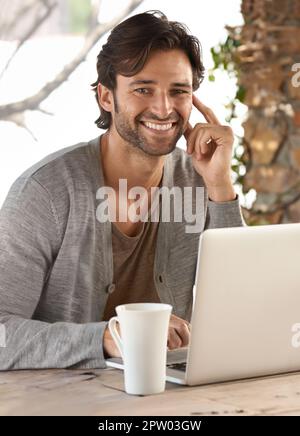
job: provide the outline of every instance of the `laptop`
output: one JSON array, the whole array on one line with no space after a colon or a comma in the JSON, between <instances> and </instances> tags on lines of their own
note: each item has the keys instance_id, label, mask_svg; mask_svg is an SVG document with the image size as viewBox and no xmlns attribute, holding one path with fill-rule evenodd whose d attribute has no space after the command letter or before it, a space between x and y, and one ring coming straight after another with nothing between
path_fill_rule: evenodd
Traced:
<instances>
[{"instance_id":1,"label":"laptop","mask_svg":"<svg viewBox=\"0 0 300 436\"><path fill-rule=\"evenodd\" d=\"M190 342L188 347L167 352L167 360L166 381L188 385L197 385L290 372L300 370L300 224L269 225L205 230L200 237L195 283ZM123 369L122 359L110 358L106 362L108 366Z\"/></svg>"}]
</instances>

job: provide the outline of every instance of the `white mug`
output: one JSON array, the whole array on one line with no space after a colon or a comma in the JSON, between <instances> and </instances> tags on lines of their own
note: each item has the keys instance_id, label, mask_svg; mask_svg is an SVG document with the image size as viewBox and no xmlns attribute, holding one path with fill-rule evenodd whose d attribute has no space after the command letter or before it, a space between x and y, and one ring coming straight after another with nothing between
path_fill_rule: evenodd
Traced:
<instances>
[{"instance_id":1,"label":"white mug","mask_svg":"<svg viewBox=\"0 0 300 436\"><path fill-rule=\"evenodd\" d=\"M125 390L128 394L141 395L148 395L162 392L165 390L166 368L167 343L169 322L172 309L171 305L158 303L138 303L121 305L116 307L117 316L111 318L108 325L111 334L119 350L124 362ZM120 325L121 339L118 333L116 326L117 321Z\"/></svg>"}]
</instances>

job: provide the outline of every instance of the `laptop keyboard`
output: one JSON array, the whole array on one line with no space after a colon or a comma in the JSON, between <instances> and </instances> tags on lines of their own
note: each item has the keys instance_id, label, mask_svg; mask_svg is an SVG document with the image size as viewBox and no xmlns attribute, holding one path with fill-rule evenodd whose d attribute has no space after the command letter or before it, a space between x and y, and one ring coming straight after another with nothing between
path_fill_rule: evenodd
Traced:
<instances>
[{"instance_id":1,"label":"laptop keyboard","mask_svg":"<svg viewBox=\"0 0 300 436\"><path fill-rule=\"evenodd\" d=\"M168 368L177 370L185 372L186 370L186 362L182 362L180 363L168 364L167 366Z\"/></svg>"}]
</instances>

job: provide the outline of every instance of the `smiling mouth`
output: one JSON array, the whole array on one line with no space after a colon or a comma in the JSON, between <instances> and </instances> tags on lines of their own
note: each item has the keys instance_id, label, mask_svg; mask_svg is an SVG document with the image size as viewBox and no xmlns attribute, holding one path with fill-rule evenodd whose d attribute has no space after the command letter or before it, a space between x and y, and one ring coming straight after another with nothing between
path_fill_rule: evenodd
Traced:
<instances>
[{"instance_id":1,"label":"smiling mouth","mask_svg":"<svg viewBox=\"0 0 300 436\"><path fill-rule=\"evenodd\" d=\"M155 132L161 133L173 131L175 127L177 123L178 122L172 122L168 123L160 124L149 122L141 121L141 124L150 131Z\"/></svg>"}]
</instances>

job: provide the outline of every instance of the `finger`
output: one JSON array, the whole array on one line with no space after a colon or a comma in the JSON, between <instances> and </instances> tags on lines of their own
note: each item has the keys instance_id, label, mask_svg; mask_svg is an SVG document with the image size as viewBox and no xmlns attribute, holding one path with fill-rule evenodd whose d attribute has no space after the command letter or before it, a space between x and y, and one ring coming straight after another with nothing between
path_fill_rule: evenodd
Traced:
<instances>
[{"instance_id":1,"label":"finger","mask_svg":"<svg viewBox=\"0 0 300 436\"><path fill-rule=\"evenodd\" d=\"M220 122L214 113L210 108L206 106L193 94L193 103L196 108L200 111L208 123L220 125L222 124Z\"/></svg>"},{"instance_id":2,"label":"finger","mask_svg":"<svg viewBox=\"0 0 300 436\"><path fill-rule=\"evenodd\" d=\"M103 339L103 350L104 356L105 358L114 357L121 357L121 354L113 338L112 337L110 332L107 326L104 332Z\"/></svg>"},{"instance_id":3,"label":"finger","mask_svg":"<svg viewBox=\"0 0 300 436\"><path fill-rule=\"evenodd\" d=\"M200 158L202 154L206 157L211 154L213 147L213 142L210 131L204 130L197 136L195 146L196 154L200 153Z\"/></svg>"},{"instance_id":4,"label":"finger","mask_svg":"<svg viewBox=\"0 0 300 436\"><path fill-rule=\"evenodd\" d=\"M200 154L206 154L209 150L210 148L208 143L207 143L210 139L210 135L208 131L204 129L202 130L200 130L195 140L195 145L194 150L195 148L196 155Z\"/></svg>"},{"instance_id":5,"label":"finger","mask_svg":"<svg viewBox=\"0 0 300 436\"><path fill-rule=\"evenodd\" d=\"M205 133L205 132L210 131L209 127L211 126L205 123L197 123L189 137L188 144L189 155L196 151L195 148L196 148L196 144L199 144L199 138L201 139ZM197 151L205 153L205 148L202 152L202 149L198 147ZM205 140L209 140L209 136L208 138Z\"/></svg>"},{"instance_id":6,"label":"finger","mask_svg":"<svg viewBox=\"0 0 300 436\"><path fill-rule=\"evenodd\" d=\"M174 323L173 327L176 327L176 324L180 323L184 323L188 326L192 325L188 321L173 314L171 314L170 321L170 322Z\"/></svg>"},{"instance_id":7,"label":"finger","mask_svg":"<svg viewBox=\"0 0 300 436\"><path fill-rule=\"evenodd\" d=\"M187 141L188 139L188 138L193 129L191 124L188 122L187 126L184 132L184 136Z\"/></svg>"},{"instance_id":8,"label":"finger","mask_svg":"<svg viewBox=\"0 0 300 436\"><path fill-rule=\"evenodd\" d=\"M183 347L188 345L190 338L190 328L191 326L189 322L183 319L172 314L170 322L170 325L169 332L171 336L174 340L178 341L178 336L180 340L180 343L178 342L174 344L177 348L179 347ZM175 332L175 336L173 335Z\"/></svg>"},{"instance_id":9,"label":"finger","mask_svg":"<svg viewBox=\"0 0 300 436\"><path fill-rule=\"evenodd\" d=\"M181 341L181 347L185 347L188 346L190 339L190 333L188 325L186 323L182 323L179 327L180 328L176 329L177 333L180 337Z\"/></svg>"},{"instance_id":10,"label":"finger","mask_svg":"<svg viewBox=\"0 0 300 436\"><path fill-rule=\"evenodd\" d=\"M171 350L181 347L182 341L180 337L174 328L170 328L169 330L168 337L168 348Z\"/></svg>"},{"instance_id":11,"label":"finger","mask_svg":"<svg viewBox=\"0 0 300 436\"><path fill-rule=\"evenodd\" d=\"M192 154L194 150L195 141L201 127L205 127L208 125L205 123L197 123L192 130L189 135L187 142L187 152L188 154Z\"/></svg>"}]
</instances>

